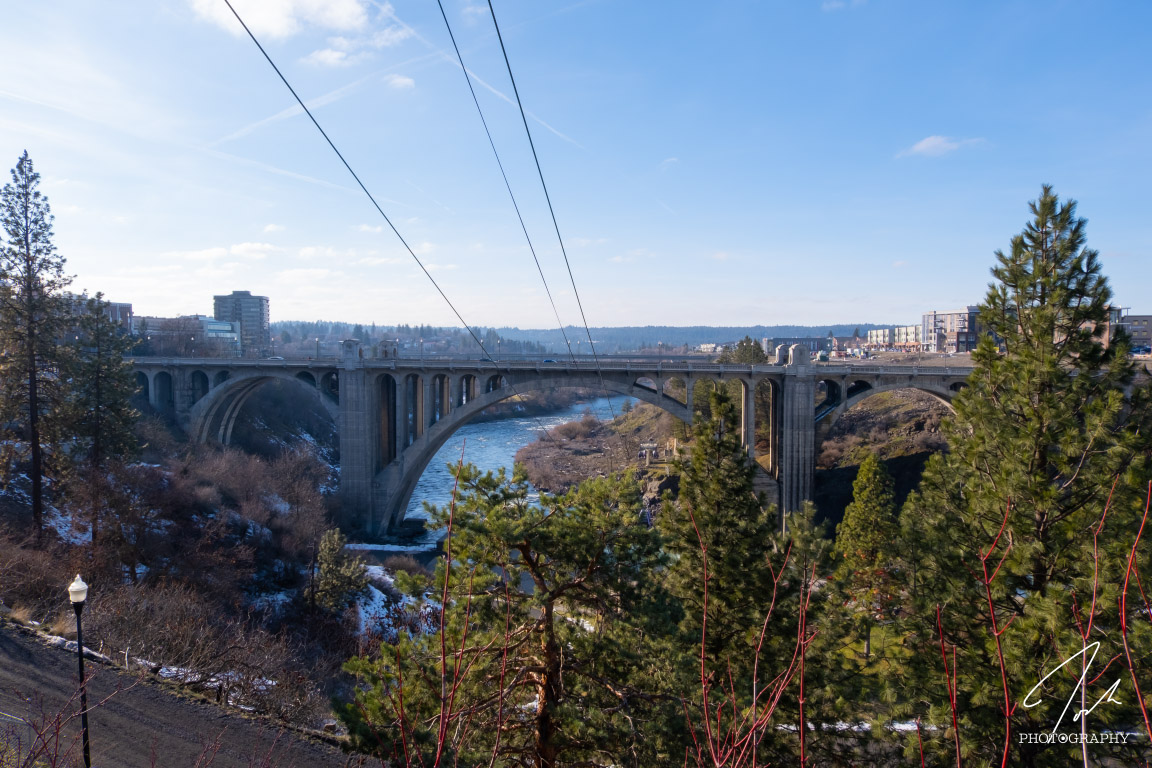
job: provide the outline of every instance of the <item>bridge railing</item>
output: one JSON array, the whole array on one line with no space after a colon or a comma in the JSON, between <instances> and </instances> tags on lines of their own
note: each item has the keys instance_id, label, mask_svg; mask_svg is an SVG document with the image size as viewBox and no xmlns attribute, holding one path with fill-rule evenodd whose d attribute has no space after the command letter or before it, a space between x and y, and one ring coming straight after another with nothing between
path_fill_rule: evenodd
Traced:
<instances>
[{"instance_id":1,"label":"bridge railing","mask_svg":"<svg viewBox=\"0 0 1152 768\"><path fill-rule=\"evenodd\" d=\"M368 358L359 361L367 368L393 370L399 368L470 369L495 373L516 371L531 372L545 371L595 373L599 371L634 373L639 376L655 373L659 375L683 373L734 374L781 374L790 367L765 364L723 364L686 359L618 357L602 356L597 359L586 357L574 359L532 359L498 360L439 355L426 357ZM338 367L340 360L333 358L260 359L252 358L199 358L134 357L126 359L132 364L144 367L220 367L237 369L254 368L285 368L298 369ZM812 363L810 368L815 375L900 375L953 377L966 376L973 370L969 367L902 365L857 365L838 362Z\"/></svg>"}]
</instances>

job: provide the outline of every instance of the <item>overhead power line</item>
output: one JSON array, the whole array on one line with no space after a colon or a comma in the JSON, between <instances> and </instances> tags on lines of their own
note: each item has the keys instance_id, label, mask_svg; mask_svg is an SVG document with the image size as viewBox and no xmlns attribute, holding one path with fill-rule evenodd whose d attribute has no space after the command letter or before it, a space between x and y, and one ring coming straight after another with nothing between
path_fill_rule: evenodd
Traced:
<instances>
[{"instance_id":1,"label":"overhead power line","mask_svg":"<svg viewBox=\"0 0 1152 768\"><path fill-rule=\"evenodd\" d=\"M508 55L495 14L492 0L487 0L497 36L529 143L562 254L590 346L599 379L609 403L609 407L614 420L616 415L605 383L599 359L582 304L581 298L574 278L569 260L539 159L528 123L525 110L515 80Z\"/></svg>"},{"instance_id":2,"label":"overhead power line","mask_svg":"<svg viewBox=\"0 0 1152 768\"><path fill-rule=\"evenodd\" d=\"M320 125L312 113L232 5L230 0L223 0L251 39L271 66L305 113L378 212L462 324L484 352L488 354L482 342L471 326L467 323L408 243L398 230L328 135Z\"/></svg>"},{"instance_id":3,"label":"overhead power line","mask_svg":"<svg viewBox=\"0 0 1152 768\"><path fill-rule=\"evenodd\" d=\"M496 362L472 327L468 324L384 211L328 135L264 48L232 5L230 0L224 0L226 4L250 38L287 88L305 113L378 212L417 264L488 359ZM543 424L537 417L533 417L539 426L544 437L555 442ZM506 380L509 388L514 396L520 394L511 380Z\"/></svg>"},{"instance_id":4,"label":"overhead power line","mask_svg":"<svg viewBox=\"0 0 1152 768\"><path fill-rule=\"evenodd\" d=\"M439 8L459 63L495 158L532 256L546 291L570 358L575 362L571 343L568 338L545 276L506 172L472 83L471 77L463 61L462 56L441 0L437 0Z\"/></svg>"}]
</instances>

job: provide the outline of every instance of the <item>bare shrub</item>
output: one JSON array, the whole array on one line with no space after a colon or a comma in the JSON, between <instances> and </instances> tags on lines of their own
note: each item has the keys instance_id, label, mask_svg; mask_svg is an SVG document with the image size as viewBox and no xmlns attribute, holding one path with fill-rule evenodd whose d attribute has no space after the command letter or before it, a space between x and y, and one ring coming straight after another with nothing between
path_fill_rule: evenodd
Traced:
<instances>
[{"instance_id":1,"label":"bare shrub","mask_svg":"<svg viewBox=\"0 0 1152 768\"><path fill-rule=\"evenodd\" d=\"M403 571L414 575L427 576L432 576L432 571L429 567L419 562L414 556L405 554L406 555L392 555L385 559L382 566L392 572Z\"/></svg>"},{"instance_id":2,"label":"bare shrub","mask_svg":"<svg viewBox=\"0 0 1152 768\"><path fill-rule=\"evenodd\" d=\"M66 585L71 580L73 564L66 550L58 546L49 552L33 549L31 540L23 541L0 532L0 601L15 608L20 607L29 619L41 622L47 622L53 613L61 608L62 585Z\"/></svg>"}]
</instances>

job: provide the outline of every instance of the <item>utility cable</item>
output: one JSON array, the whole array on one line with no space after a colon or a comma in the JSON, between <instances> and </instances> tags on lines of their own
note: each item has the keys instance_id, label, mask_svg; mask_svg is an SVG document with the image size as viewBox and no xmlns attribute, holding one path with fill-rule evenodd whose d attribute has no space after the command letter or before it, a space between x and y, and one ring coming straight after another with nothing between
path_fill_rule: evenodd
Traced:
<instances>
[{"instance_id":1,"label":"utility cable","mask_svg":"<svg viewBox=\"0 0 1152 768\"><path fill-rule=\"evenodd\" d=\"M401 234L356 173L275 63L232 5L230 0L223 0L230 10L295 99L305 113L378 212L410 254L487 358L495 362L474 329L465 321L460 313ZM539 426L543 436L555 442L548 430L537 417L533 417ZM520 394L510 379L505 380L514 397ZM609 398L609 406L611 410L611 402ZM512 369L507 369L510 374Z\"/></svg>"},{"instance_id":2,"label":"utility cable","mask_svg":"<svg viewBox=\"0 0 1152 768\"><path fill-rule=\"evenodd\" d=\"M544 286L555 317L566 345L569 357L575 362L571 343L568 338L530 236L504 167L494 142L493 138L472 83L472 79L463 61L462 56L441 0L437 0L438 5L459 63L497 163L534 261Z\"/></svg>"},{"instance_id":3,"label":"utility cable","mask_svg":"<svg viewBox=\"0 0 1152 768\"><path fill-rule=\"evenodd\" d=\"M529 143L558 240L586 333L599 377L603 387L603 375L599 360L587 321L578 289L576 285L554 210L528 123L522 101L517 88L510 62L495 15L491 0L487 0L497 36Z\"/></svg>"},{"instance_id":4,"label":"utility cable","mask_svg":"<svg viewBox=\"0 0 1152 768\"><path fill-rule=\"evenodd\" d=\"M300 97L240 16L229 0L223 0L228 7L308 117L378 212L459 320L483 351L487 354L482 342L471 326L467 323L422 262L369 191Z\"/></svg>"},{"instance_id":5,"label":"utility cable","mask_svg":"<svg viewBox=\"0 0 1152 768\"><path fill-rule=\"evenodd\" d=\"M610 411L614 421L616 416L605 382L598 354L594 345L578 289L574 277L550 196L522 102L495 14L492 0L488 0L490 12L525 130L553 224L577 303L582 322L585 328L599 379L609 404Z\"/></svg>"}]
</instances>

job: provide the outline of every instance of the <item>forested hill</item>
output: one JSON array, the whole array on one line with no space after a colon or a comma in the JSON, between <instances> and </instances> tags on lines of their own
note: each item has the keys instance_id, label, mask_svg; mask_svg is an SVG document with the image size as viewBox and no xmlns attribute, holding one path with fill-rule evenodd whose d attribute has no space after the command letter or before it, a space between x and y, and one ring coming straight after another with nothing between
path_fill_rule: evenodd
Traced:
<instances>
[{"instance_id":1,"label":"forested hill","mask_svg":"<svg viewBox=\"0 0 1152 768\"><path fill-rule=\"evenodd\" d=\"M793 325L755 326L692 326L592 327L591 334L594 342L606 352L617 350L648 349L661 345L673 347L687 346L694 347L700 344L734 342L748 336L758 341L764 338L825 336L831 331L835 336L848 336L858 329L862 333L875 328L888 327L871 323L812 326ZM563 338L559 329L538 329L496 328L497 332L502 338L536 342L558 349L563 346ZM573 344L579 339L587 345L587 335L583 328L569 326L564 330Z\"/></svg>"}]
</instances>

